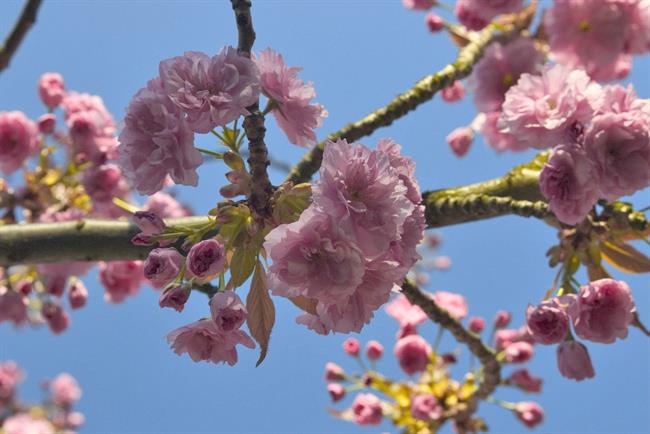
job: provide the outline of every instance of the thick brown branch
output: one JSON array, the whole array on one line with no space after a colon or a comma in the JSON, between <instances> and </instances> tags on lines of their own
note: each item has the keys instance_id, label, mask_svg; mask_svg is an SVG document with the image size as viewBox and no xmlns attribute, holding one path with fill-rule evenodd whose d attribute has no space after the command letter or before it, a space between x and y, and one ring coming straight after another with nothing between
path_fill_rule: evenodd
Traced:
<instances>
[{"instance_id":1,"label":"thick brown branch","mask_svg":"<svg viewBox=\"0 0 650 434\"><path fill-rule=\"evenodd\" d=\"M265 218L271 216L270 199L273 189L267 171L269 163L267 148L264 140L266 129L264 125L264 116L259 109L259 101L247 108L250 113L244 120L243 126L249 141L248 146L249 153L248 162L251 173L251 180L249 202L258 217ZM250 57L253 44L255 40L255 36L250 9L251 9L251 0L231 0L232 7L235 14L238 31L238 50L240 54Z\"/></svg>"},{"instance_id":2,"label":"thick brown branch","mask_svg":"<svg viewBox=\"0 0 650 434\"><path fill-rule=\"evenodd\" d=\"M8 67L12 58L29 30L35 24L38 10L43 0L28 0L25 5L21 13L12 30L7 37L0 51L0 72Z\"/></svg>"},{"instance_id":3,"label":"thick brown branch","mask_svg":"<svg viewBox=\"0 0 650 434\"><path fill-rule=\"evenodd\" d=\"M450 331L456 340L467 345L469 349L480 361L483 367L483 371L478 388L466 403L466 408L455 415L456 421L461 424L469 418L475 411L479 401L491 395L501 381L501 366L496 357L496 352L481 341L480 337L464 328L462 324L452 317L448 312L437 305L432 298L421 292L417 286L407 280L402 286L402 291L410 302L420 307L433 322Z\"/></svg>"}]
</instances>

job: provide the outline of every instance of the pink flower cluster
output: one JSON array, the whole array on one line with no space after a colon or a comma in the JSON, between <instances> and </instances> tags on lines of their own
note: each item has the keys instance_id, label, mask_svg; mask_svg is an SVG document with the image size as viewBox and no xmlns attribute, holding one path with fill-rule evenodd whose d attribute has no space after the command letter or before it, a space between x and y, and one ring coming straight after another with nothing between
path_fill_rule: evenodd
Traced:
<instances>
[{"instance_id":1,"label":"pink flower cluster","mask_svg":"<svg viewBox=\"0 0 650 434\"><path fill-rule=\"evenodd\" d=\"M554 59L570 68L583 69L595 80L607 80L620 79L627 76L632 66L632 55L645 53L650 50L650 3L646 0L601 0L596 8L592 0L555 0L553 6L544 12L543 23Z\"/></svg>"},{"instance_id":2,"label":"pink flower cluster","mask_svg":"<svg viewBox=\"0 0 650 434\"><path fill-rule=\"evenodd\" d=\"M545 69L541 76L523 74L517 84L508 90L499 122L503 132L517 138L518 146L554 149L540 176L540 189L549 202L550 208L561 221L568 224L576 224L584 219L598 199L614 200L650 185L650 102L639 99L631 86L626 88L616 85L602 87L592 81L583 70L568 70L560 64Z\"/></svg>"},{"instance_id":3,"label":"pink flower cluster","mask_svg":"<svg viewBox=\"0 0 650 434\"><path fill-rule=\"evenodd\" d=\"M557 351L558 368L563 376L580 381L594 376L594 371L586 347L572 338L568 327L573 324L574 331L580 338L601 343L613 343L617 338L622 339L627 337L629 326L633 320L636 308L629 287L625 282L608 279L600 279L582 287L577 295L571 294L558 297L543 302L537 306L529 306L526 313L528 330L536 342L544 344L560 344Z\"/></svg>"},{"instance_id":4,"label":"pink flower cluster","mask_svg":"<svg viewBox=\"0 0 650 434\"><path fill-rule=\"evenodd\" d=\"M38 150L38 131L35 123L29 119L21 112L15 111L11 112L0 112L0 171L6 174L10 174L22 166L23 162Z\"/></svg>"},{"instance_id":5,"label":"pink flower cluster","mask_svg":"<svg viewBox=\"0 0 650 434\"><path fill-rule=\"evenodd\" d=\"M523 0L458 0L456 4L455 13L460 23L470 30L480 30L487 26L494 17L503 14L518 12L523 7Z\"/></svg>"},{"instance_id":6,"label":"pink flower cluster","mask_svg":"<svg viewBox=\"0 0 650 434\"><path fill-rule=\"evenodd\" d=\"M299 316L297 321L319 333L359 331L373 316L373 312L386 302L394 285L402 282L409 269L420 258L415 248L422 238L425 224L419 189L413 175L415 166L412 160L400 154L400 146L390 140L380 140L377 150L373 151L360 144L349 144L345 140L327 143L320 172L320 181L313 187L313 203L302 214L297 222L280 225L268 234L264 247L273 262L269 270L271 287L274 294L287 297L303 297L317 302L315 312Z\"/></svg>"}]
</instances>

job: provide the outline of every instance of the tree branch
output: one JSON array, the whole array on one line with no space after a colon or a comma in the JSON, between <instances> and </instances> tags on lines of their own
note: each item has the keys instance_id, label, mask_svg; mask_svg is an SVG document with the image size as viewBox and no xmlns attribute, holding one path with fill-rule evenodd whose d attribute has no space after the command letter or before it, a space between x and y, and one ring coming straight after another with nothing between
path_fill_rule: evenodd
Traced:
<instances>
[{"instance_id":1,"label":"tree branch","mask_svg":"<svg viewBox=\"0 0 650 434\"><path fill-rule=\"evenodd\" d=\"M462 324L450 316L448 312L437 305L432 298L420 291L418 287L408 280L402 286L402 291L411 304L417 305L426 313L430 320L449 330L456 340L467 345L469 349L480 361L483 367L483 374L478 388L466 403L465 409L457 413L453 418L460 424L467 420L475 411L479 401L491 395L501 381L500 371L501 366L496 357L496 352L481 341L480 337L464 328Z\"/></svg>"},{"instance_id":2,"label":"tree branch","mask_svg":"<svg viewBox=\"0 0 650 434\"><path fill-rule=\"evenodd\" d=\"M475 64L480 60L486 47L495 41L509 38L521 31L524 24L512 26L509 30L500 33L490 26L478 33L473 40L460 50L456 60L441 70L420 80L410 89L395 98L385 106L376 110L360 120L349 124L337 131L328 135L327 140L321 142L304 155L300 162L296 164L289 174L285 181L296 183L307 182L319 170L326 142L330 140L345 139L350 142L356 141L365 136L369 135L379 128L391 125L395 121L429 100L440 90L450 85L455 81L469 76Z\"/></svg>"},{"instance_id":3,"label":"tree branch","mask_svg":"<svg viewBox=\"0 0 650 434\"><path fill-rule=\"evenodd\" d=\"M25 5L21 13L12 30L5 40L3 45L0 49L0 72L8 67L12 58L29 30L35 24L38 10L43 0L28 0Z\"/></svg>"},{"instance_id":4,"label":"tree branch","mask_svg":"<svg viewBox=\"0 0 650 434\"><path fill-rule=\"evenodd\" d=\"M248 162L251 172L251 180L249 202L257 217L266 218L271 215L270 199L273 189L266 169L269 164L267 148L264 140L266 129L264 123L264 115L259 111L259 101L246 108L251 113L245 117L243 127L249 140L248 147L249 153ZM255 40L255 33L250 12L251 6L251 0L231 0L232 7L235 14L238 31L238 53L250 57L253 44Z\"/></svg>"}]
</instances>

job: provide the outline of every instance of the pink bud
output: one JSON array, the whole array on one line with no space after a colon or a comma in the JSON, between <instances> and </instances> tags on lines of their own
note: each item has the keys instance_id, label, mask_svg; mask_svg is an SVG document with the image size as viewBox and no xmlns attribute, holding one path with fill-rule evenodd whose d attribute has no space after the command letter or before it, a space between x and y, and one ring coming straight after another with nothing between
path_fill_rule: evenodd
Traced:
<instances>
[{"instance_id":1,"label":"pink bud","mask_svg":"<svg viewBox=\"0 0 650 434\"><path fill-rule=\"evenodd\" d=\"M247 314L246 308L237 294L233 291L223 291L214 295L210 301L210 308L213 320L216 324L218 329L223 332L228 332L239 329L246 320Z\"/></svg>"},{"instance_id":2,"label":"pink bud","mask_svg":"<svg viewBox=\"0 0 650 434\"><path fill-rule=\"evenodd\" d=\"M529 305L526 311L526 319L528 329L535 341L546 345L559 343L563 341L566 336L569 329L569 317L564 307L558 299L554 299L544 301L537 306L533 306Z\"/></svg>"},{"instance_id":3,"label":"pink bud","mask_svg":"<svg viewBox=\"0 0 650 434\"><path fill-rule=\"evenodd\" d=\"M378 341L372 340L366 344L366 355L369 360L378 360L382 356L384 349L382 345Z\"/></svg>"},{"instance_id":4,"label":"pink bud","mask_svg":"<svg viewBox=\"0 0 650 434\"><path fill-rule=\"evenodd\" d=\"M448 144L456 156L461 157L465 155L468 151L472 143L474 136L473 130L468 127L459 127L452 131L446 138Z\"/></svg>"},{"instance_id":5,"label":"pink bud","mask_svg":"<svg viewBox=\"0 0 650 434\"><path fill-rule=\"evenodd\" d=\"M40 116L37 121L38 131L43 134L52 134L55 130L56 123L56 119L55 115L51 113L47 113Z\"/></svg>"},{"instance_id":6,"label":"pink bud","mask_svg":"<svg viewBox=\"0 0 650 434\"><path fill-rule=\"evenodd\" d=\"M413 418L420 420L427 421L438 419L442 416L442 408L438 403L434 395L428 394L422 394L412 397L411 402L411 408L410 408Z\"/></svg>"},{"instance_id":7,"label":"pink bud","mask_svg":"<svg viewBox=\"0 0 650 434\"><path fill-rule=\"evenodd\" d=\"M349 338L344 341L343 346L344 351L349 355L355 357L359 355L360 348L360 344L358 340L354 338Z\"/></svg>"},{"instance_id":8,"label":"pink bud","mask_svg":"<svg viewBox=\"0 0 650 434\"><path fill-rule=\"evenodd\" d=\"M459 101L465 96L465 91L462 82L457 80L450 86L446 87L442 89L441 93L443 100L450 103Z\"/></svg>"},{"instance_id":9,"label":"pink bud","mask_svg":"<svg viewBox=\"0 0 650 434\"><path fill-rule=\"evenodd\" d=\"M431 33L436 33L445 28L445 23L443 19L438 15L430 11L425 17L425 23Z\"/></svg>"},{"instance_id":10,"label":"pink bud","mask_svg":"<svg viewBox=\"0 0 650 434\"><path fill-rule=\"evenodd\" d=\"M67 314L60 305L49 302L46 302L41 309L41 313L43 317L46 321L51 331L55 334L59 334L68 328L69 324L69 318Z\"/></svg>"},{"instance_id":11,"label":"pink bud","mask_svg":"<svg viewBox=\"0 0 650 434\"><path fill-rule=\"evenodd\" d=\"M408 323L403 323L397 333L396 338L398 340L404 337L411 335L417 334L417 326L411 323L406 322Z\"/></svg>"},{"instance_id":12,"label":"pink bud","mask_svg":"<svg viewBox=\"0 0 650 434\"><path fill-rule=\"evenodd\" d=\"M352 410L355 422L360 425L377 425L381 423L383 416L381 405L381 401L374 395L370 394L358 394L352 404Z\"/></svg>"},{"instance_id":13,"label":"pink bud","mask_svg":"<svg viewBox=\"0 0 650 434\"><path fill-rule=\"evenodd\" d=\"M534 351L532 345L527 342L520 341L512 343L506 347L504 351L505 357L505 361L509 363L523 363L528 361L532 358Z\"/></svg>"},{"instance_id":14,"label":"pink bud","mask_svg":"<svg viewBox=\"0 0 650 434\"><path fill-rule=\"evenodd\" d=\"M342 381L345 377L345 373L343 369L338 365L332 362L328 362L325 367L325 379L328 381Z\"/></svg>"},{"instance_id":15,"label":"pink bud","mask_svg":"<svg viewBox=\"0 0 650 434\"><path fill-rule=\"evenodd\" d=\"M543 409L535 402L521 402L516 404L514 411L518 419L525 425L530 428L532 428L539 424L543 421L544 415Z\"/></svg>"},{"instance_id":16,"label":"pink bud","mask_svg":"<svg viewBox=\"0 0 650 434\"><path fill-rule=\"evenodd\" d=\"M457 358L456 354L452 353L445 353L441 355L442 359L445 364L453 364L457 363Z\"/></svg>"},{"instance_id":17,"label":"pink bud","mask_svg":"<svg viewBox=\"0 0 650 434\"><path fill-rule=\"evenodd\" d=\"M52 109L61 103L65 95L65 88L63 78L59 73L46 73L41 76L38 85L38 89L39 95L43 103L50 109Z\"/></svg>"},{"instance_id":18,"label":"pink bud","mask_svg":"<svg viewBox=\"0 0 650 434\"><path fill-rule=\"evenodd\" d=\"M27 280L20 280L20 281L16 283L15 288L16 291L24 296L28 296L31 292L33 288L32 283L31 281Z\"/></svg>"},{"instance_id":19,"label":"pink bud","mask_svg":"<svg viewBox=\"0 0 650 434\"><path fill-rule=\"evenodd\" d=\"M185 258L176 250L172 248L158 248L152 250L144 263L144 276L151 282L154 287L159 288L164 287L175 279L178 276Z\"/></svg>"},{"instance_id":20,"label":"pink bud","mask_svg":"<svg viewBox=\"0 0 650 434\"><path fill-rule=\"evenodd\" d=\"M191 275L195 277L201 283L205 283L213 278L223 272L225 265L225 248L221 243L213 239L208 239L193 245L189 252L187 259L187 269Z\"/></svg>"},{"instance_id":21,"label":"pink bud","mask_svg":"<svg viewBox=\"0 0 650 434\"><path fill-rule=\"evenodd\" d=\"M450 268L451 266L451 259L447 256L442 255L444 256L438 256L433 259L433 267L439 270L446 270Z\"/></svg>"},{"instance_id":22,"label":"pink bud","mask_svg":"<svg viewBox=\"0 0 650 434\"><path fill-rule=\"evenodd\" d=\"M438 248L442 242L442 237L439 233L435 232L430 232L432 233L427 233L425 236L426 243L429 248L434 249Z\"/></svg>"},{"instance_id":23,"label":"pink bud","mask_svg":"<svg viewBox=\"0 0 650 434\"><path fill-rule=\"evenodd\" d=\"M527 369L523 368L512 372L508 379L508 383L512 385L516 386L523 390L527 392L540 392L543 380L541 378L533 377Z\"/></svg>"},{"instance_id":24,"label":"pink bud","mask_svg":"<svg viewBox=\"0 0 650 434\"><path fill-rule=\"evenodd\" d=\"M68 292L68 297L70 305L72 309L77 309L82 307L86 304L88 296L88 292L83 282L79 280L75 280L70 286Z\"/></svg>"},{"instance_id":25,"label":"pink bud","mask_svg":"<svg viewBox=\"0 0 650 434\"><path fill-rule=\"evenodd\" d=\"M345 390L343 386L341 384L335 383L331 383L327 385L327 390L333 402L337 402L344 398L345 394Z\"/></svg>"},{"instance_id":26,"label":"pink bud","mask_svg":"<svg viewBox=\"0 0 650 434\"><path fill-rule=\"evenodd\" d=\"M53 275L45 278L45 286L46 292L54 296L59 297L63 295L67 281L67 277L60 275Z\"/></svg>"},{"instance_id":27,"label":"pink bud","mask_svg":"<svg viewBox=\"0 0 650 434\"><path fill-rule=\"evenodd\" d=\"M496 314L494 321L494 327L497 329L505 328L506 327L510 324L511 318L511 313L507 311L503 310L499 310Z\"/></svg>"},{"instance_id":28,"label":"pink bud","mask_svg":"<svg viewBox=\"0 0 650 434\"><path fill-rule=\"evenodd\" d=\"M411 375L417 372L423 372L426 368L429 362L429 357L432 351L428 343L419 335L410 335L398 340L395 346L394 351L396 357L401 367L407 374Z\"/></svg>"},{"instance_id":29,"label":"pink bud","mask_svg":"<svg viewBox=\"0 0 650 434\"><path fill-rule=\"evenodd\" d=\"M594 377L595 373L587 348L579 342L575 341L564 341L557 348L557 362L560 373L566 378L581 381L585 379Z\"/></svg>"},{"instance_id":30,"label":"pink bud","mask_svg":"<svg viewBox=\"0 0 650 434\"><path fill-rule=\"evenodd\" d=\"M479 334L484 330L485 326L485 320L481 317L472 317L469 321L469 329L474 333Z\"/></svg>"},{"instance_id":31,"label":"pink bud","mask_svg":"<svg viewBox=\"0 0 650 434\"><path fill-rule=\"evenodd\" d=\"M165 230L166 226L162 218L155 213L150 211L136 211L133 216L134 223L139 227L143 235L156 235L161 233Z\"/></svg>"},{"instance_id":32,"label":"pink bud","mask_svg":"<svg viewBox=\"0 0 650 434\"><path fill-rule=\"evenodd\" d=\"M85 421L85 417L82 413L75 411L76 412L71 412L67 414L66 421L67 425L72 429L76 429L83 425Z\"/></svg>"},{"instance_id":33,"label":"pink bud","mask_svg":"<svg viewBox=\"0 0 650 434\"><path fill-rule=\"evenodd\" d=\"M189 298L191 291L191 289L182 285L174 285L162 291L159 300L159 306L162 308L167 307L175 309L177 312L181 312L183 309L185 304Z\"/></svg>"},{"instance_id":34,"label":"pink bud","mask_svg":"<svg viewBox=\"0 0 650 434\"><path fill-rule=\"evenodd\" d=\"M70 406L80 399L82 393L75 378L66 373L63 373L58 375L55 379L50 382L49 387L52 397L52 401L57 405L65 407L69 407Z\"/></svg>"}]
</instances>

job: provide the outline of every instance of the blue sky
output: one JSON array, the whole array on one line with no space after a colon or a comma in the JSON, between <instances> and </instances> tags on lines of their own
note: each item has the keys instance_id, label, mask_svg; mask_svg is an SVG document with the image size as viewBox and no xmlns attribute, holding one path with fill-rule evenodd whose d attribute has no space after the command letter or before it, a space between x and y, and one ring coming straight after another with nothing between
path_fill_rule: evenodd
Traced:
<instances>
[{"instance_id":1,"label":"blue sky","mask_svg":"<svg viewBox=\"0 0 650 434\"><path fill-rule=\"evenodd\" d=\"M117 306L105 304L94 272L85 280L91 292L88 307L72 313L72 328L59 337L42 328L14 330L5 324L0 327L0 359L15 359L30 375L20 391L26 398L39 399L38 380L67 370L78 378L85 392L79 408L88 418L82 433L358 433L397 432L390 426L363 428L331 418L324 410L330 405L323 379L323 365L332 360L351 370L356 366L340 351L345 335L318 336L293 323L298 311L284 299L276 299L277 319L268 357L259 369L254 367L257 351L242 350L237 367L196 364L169 351L163 336L171 330L207 314L207 300L195 293L183 314L157 307L157 293L145 286L137 297ZM192 49L214 54L225 44L236 45L236 29L228 1L45 0L37 22L7 70L0 74L0 110L22 110L35 119L44 111L36 95L36 83L42 72L57 71L64 75L68 89L101 95L110 111L120 120L131 96L157 73L158 61ZM429 36L423 25L423 14L406 11L398 1L322 1L256 0L253 10L258 50L271 46L284 55L287 63L304 67L302 77L315 83L319 100L331 114L317 134L321 137L379 107L426 75L454 59L456 49L444 35ZM452 257L452 271L433 273L428 289L460 292L468 299L471 314L491 318L498 309L512 309L516 324L521 322L526 304L539 301L550 284L555 272L547 267L545 252L557 240L554 232L539 221L509 217L442 229L443 253ZM595 379L580 384L563 379L556 370L554 347L539 347L529 369L545 378L542 396L528 396L513 390L499 391L497 397L512 400L539 400L548 414L538 433L637 433L650 431L650 344L635 328L627 339L612 345L588 344L597 375ZM501 175L514 165L526 161L532 154L497 154L477 140L467 157L456 159L443 140L454 127L468 123L476 113L470 99L450 106L436 97L411 115L361 141L373 147L379 137L393 137L418 164L417 176L424 190L469 183ZM179 198L202 214L218 201L218 187L224 183L222 166L212 162L201 167L199 188L176 188ZM526 432L510 413L485 403L480 410L494 433ZM380 340L391 351L397 326L382 310L358 338ZM302 155L269 120L268 143L273 155L291 163ZM624 276L632 288L641 318L650 323L650 279L646 276ZM650 96L650 58L637 57L631 79L642 97ZM22 6L22 1L7 0L0 3L0 33L4 33ZM389 355L378 365L385 374L402 378L395 360ZM636 204L649 205L648 190L635 196ZM205 148L215 144L209 136L201 136L196 144ZM434 325L422 329L426 338L435 336ZM443 340L443 349L455 348L452 339ZM272 172L273 181L281 181L283 173Z\"/></svg>"}]
</instances>

